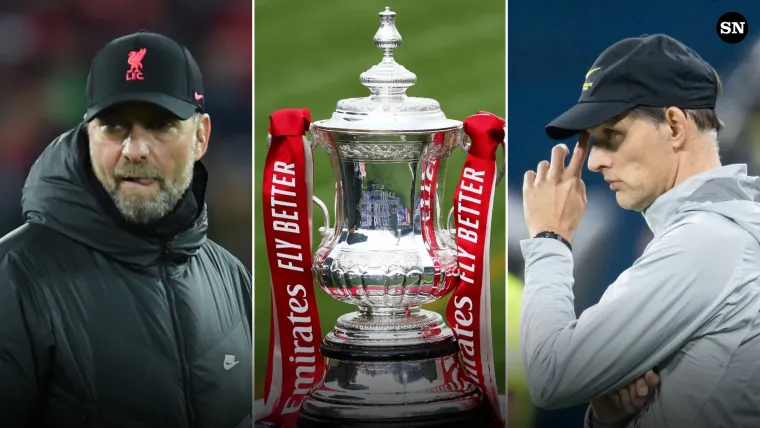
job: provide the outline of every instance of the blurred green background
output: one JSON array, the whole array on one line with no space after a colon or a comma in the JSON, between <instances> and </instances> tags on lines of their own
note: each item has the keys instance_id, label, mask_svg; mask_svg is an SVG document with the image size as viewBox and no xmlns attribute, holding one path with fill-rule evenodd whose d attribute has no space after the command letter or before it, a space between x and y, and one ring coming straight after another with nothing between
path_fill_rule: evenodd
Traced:
<instances>
[{"instance_id":1,"label":"blurred green background","mask_svg":"<svg viewBox=\"0 0 760 428\"><path fill-rule=\"evenodd\" d=\"M291 0L256 0L255 5L255 186L260 186L266 153L266 139L270 113L281 108L309 108L313 121L329 118L340 99L369 96L369 90L360 84L359 75L382 60L382 51L374 46L372 39L379 26L378 14L387 6L396 13L396 26L404 39L394 54L397 62L418 75L418 82L407 91L407 95L437 99L448 118L461 120L483 109L505 118L505 3L485 0L458 1L450 0L422 0L401 2L366 0L335 0L328 2L307 2ZM505 214L506 186L502 182L498 187L493 214L491 244L491 286L494 353L499 392L505 392L505 307L506 293ZM268 353L270 322L270 281L259 196L255 201L255 278L255 310L254 339L255 399L263 398ZM314 158L314 193L329 207L332 220L335 176L326 153L317 148ZM357 309L353 306L337 302L316 287L323 336L332 329L338 316ZM465 157L459 149L449 162L446 190L446 214L452 203L453 194ZM448 298L424 307L444 314ZM315 206L314 245L320 242L316 229L324 221Z\"/></svg>"}]
</instances>

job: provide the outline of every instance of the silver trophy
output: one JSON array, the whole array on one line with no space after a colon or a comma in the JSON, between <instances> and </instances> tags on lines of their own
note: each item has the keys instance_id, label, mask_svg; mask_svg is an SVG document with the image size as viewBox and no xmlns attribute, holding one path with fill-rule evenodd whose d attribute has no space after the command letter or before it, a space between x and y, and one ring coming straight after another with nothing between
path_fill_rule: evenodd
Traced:
<instances>
[{"instance_id":1,"label":"silver trophy","mask_svg":"<svg viewBox=\"0 0 760 428\"><path fill-rule=\"evenodd\" d=\"M314 122L310 127L311 144L323 148L331 156L336 177L335 226L330 228L326 206L316 198L325 216L325 226L319 229L323 239L313 259L313 275L321 288L336 299L357 306L359 310L340 317L334 330L327 334L320 349L327 362L327 374L304 401L298 427L370 426L395 427L459 426L468 422L480 427L486 409L480 390L466 377L459 360L456 340L441 315L420 308L451 293L458 282L457 253L450 213L442 213L447 160L458 146L465 148L461 121L447 119L436 100L406 96L406 90L416 83L416 75L395 61L392 53L403 41L395 26L395 13L388 8L379 14L381 24L373 43L384 52L382 61L361 74L361 83L372 92L368 97L340 100L331 119Z\"/></svg>"}]
</instances>

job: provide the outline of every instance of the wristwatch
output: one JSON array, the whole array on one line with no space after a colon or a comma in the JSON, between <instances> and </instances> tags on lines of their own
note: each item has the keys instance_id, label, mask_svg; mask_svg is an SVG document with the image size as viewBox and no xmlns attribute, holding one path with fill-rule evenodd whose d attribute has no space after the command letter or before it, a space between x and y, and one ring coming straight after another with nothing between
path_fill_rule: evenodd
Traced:
<instances>
[{"instance_id":1,"label":"wristwatch","mask_svg":"<svg viewBox=\"0 0 760 428\"><path fill-rule=\"evenodd\" d=\"M541 232L534 236L534 238L545 238L554 239L558 240L564 244L572 251L572 249L571 245L568 241L558 234L554 232L550 231L543 231L545 232Z\"/></svg>"}]
</instances>

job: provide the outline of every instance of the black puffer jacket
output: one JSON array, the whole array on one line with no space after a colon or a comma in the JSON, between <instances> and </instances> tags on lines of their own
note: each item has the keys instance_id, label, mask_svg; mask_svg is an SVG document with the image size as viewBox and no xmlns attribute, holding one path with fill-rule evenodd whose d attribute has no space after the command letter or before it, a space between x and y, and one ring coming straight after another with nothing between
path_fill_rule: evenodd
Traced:
<instances>
[{"instance_id":1,"label":"black puffer jacket","mask_svg":"<svg viewBox=\"0 0 760 428\"><path fill-rule=\"evenodd\" d=\"M236 258L206 237L207 223L204 195L207 173L199 162L192 189L162 224L140 229L128 227L92 173L84 124L54 140L33 166L23 192L22 207L26 224L0 240L0 428L35 427L231 428L252 426L251 275Z\"/></svg>"}]
</instances>

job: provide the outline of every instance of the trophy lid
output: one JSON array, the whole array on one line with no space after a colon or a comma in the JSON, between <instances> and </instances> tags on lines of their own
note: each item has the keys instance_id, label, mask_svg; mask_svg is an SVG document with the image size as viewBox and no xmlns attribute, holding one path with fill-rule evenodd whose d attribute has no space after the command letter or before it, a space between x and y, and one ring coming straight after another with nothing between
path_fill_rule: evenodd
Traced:
<instances>
[{"instance_id":1,"label":"trophy lid","mask_svg":"<svg viewBox=\"0 0 760 428\"><path fill-rule=\"evenodd\" d=\"M373 38L375 46L383 50L383 60L360 75L360 82L372 92L369 97L344 99L339 101L331 118L314 124L321 128L351 131L428 131L448 129L460 127L463 122L447 119L436 100L426 98L408 97L405 91L416 83L417 78L415 74L396 62L393 56L393 50L401 44L402 38L395 25L395 14L387 6L384 11L379 13L380 19L380 27Z\"/></svg>"}]
</instances>

